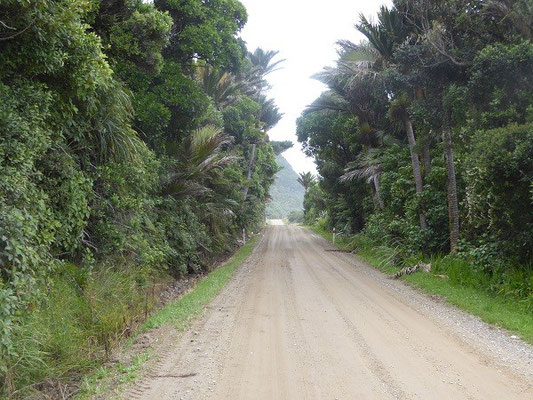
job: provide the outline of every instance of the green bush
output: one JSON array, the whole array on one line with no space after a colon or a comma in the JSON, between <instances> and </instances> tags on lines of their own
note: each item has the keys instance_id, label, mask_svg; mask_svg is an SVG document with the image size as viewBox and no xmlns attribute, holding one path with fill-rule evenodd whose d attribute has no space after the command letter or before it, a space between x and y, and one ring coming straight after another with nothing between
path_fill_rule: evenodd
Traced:
<instances>
[{"instance_id":1,"label":"green bush","mask_svg":"<svg viewBox=\"0 0 533 400\"><path fill-rule=\"evenodd\" d=\"M469 240L482 249L497 246L498 250L492 250L517 261L525 262L533 257L533 214L527 211L531 206L530 185L533 174L533 124L518 125L513 124L501 128L479 131L475 134L473 148L466 160L467 168L465 176L466 185L467 221L466 232Z\"/></svg>"},{"instance_id":2,"label":"green bush","mask_svg":"<svg viewBox=\"0 0 533 400\"><path fill-rule=\"evenodd\" d=\"M277 166L266 132L282 117L272 101L266 99L265 58L254 62L237 33L246 21L246 13L239 1L207 2L188 1L186 19L182 5L172 2L56 0L11 0L0 4L0 215L0 396L8 395L30 383L39 391L41 381L69 380L104 359L106 352L146 309L146 289L161 276L182 277L188 273L202 273L233 248L244 230L257 231L264 223L265 205ZM201 80L197 68L209 65L218 82ZM207 140L200 134L208 123L221 130ZM255 159L251 159L251 141L257 142ZM174 24L179 24L180 35L170 35ZM253 165L251 179L247 179L248 165ZM273 53L258 51L259 58Z\"/></svg>"}]
</instances>

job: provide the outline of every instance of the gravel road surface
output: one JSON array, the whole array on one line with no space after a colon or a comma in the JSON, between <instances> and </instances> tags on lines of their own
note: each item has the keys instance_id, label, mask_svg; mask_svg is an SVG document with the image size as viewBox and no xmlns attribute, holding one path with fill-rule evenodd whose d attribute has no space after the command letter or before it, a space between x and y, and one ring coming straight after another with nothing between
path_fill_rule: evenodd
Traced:
<instances>
[{"instance_id":1,"label":"gravel road surface","mask_svg":"<svg viewBox=\"0 0 533 400\"><path fill-rule=\"evenodd\" d=\"M533 399L533 347L510 335L440 301L420 293L401 282L389 279L379 272L367 266L352 255L333 251L330 244L306 228L275 225L267 228L253 253L224 290L211 304L204 317L195 323L190 330L157 347L154 363L148 372L124 394L124 398L153 400L176 399L273 399Z\"/></svg>"}]
</instances>

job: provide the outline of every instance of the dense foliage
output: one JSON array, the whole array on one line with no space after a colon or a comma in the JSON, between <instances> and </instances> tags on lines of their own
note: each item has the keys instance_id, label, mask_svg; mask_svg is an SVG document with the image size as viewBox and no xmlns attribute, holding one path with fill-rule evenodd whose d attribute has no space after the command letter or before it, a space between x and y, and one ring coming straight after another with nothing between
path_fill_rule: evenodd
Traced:
<instances>
[{"instance_id":1,"label":"dense foliage","mask_svg":"<svg viewBox=\"0 0 533 400\"><path fill-rule=\"evenodd\" d=\"M532 300L533 198L533 48L531 24L533 13L530 2L524 0L480 1L395 0L391 9L382 7L374 23L361 16L356 27L367 39L360 43L339 40L339 58L335 67L328 67L315 76L329 87L298 119L297 134L305 152L316 159L321 180L308 189L304 201L307 224L320 220L338 232L360 233L377 245L395 248L399 261L417 254L426 255L456 253L469 262L472 268L489 276L494 293L512 275L519 290L513 293L518 298Z\"/></svg>"},{"instance_id":2,"label":"dense foliage","mask_svg":"<svg viewBox=\"0 0 533 400\"><path fill-rule=\"evenodd\" d=\"M139 0L8 0L0 3L0 298L0 393L24 393L21 389L42 380L68 376L97 360L142 312L145 293L156 277L205 271L215 258L233 248L244 231L256 230L263 221L269 189L278 168L266 132L282 117L272 100L267 99L265 76L279 63L272 61L277 52L260 50L250 54L238 34L248 16L238 0L213 1L177 0L146 2ZM64 324L58 333L56 324Z\"/></svg>"}]
</instances>

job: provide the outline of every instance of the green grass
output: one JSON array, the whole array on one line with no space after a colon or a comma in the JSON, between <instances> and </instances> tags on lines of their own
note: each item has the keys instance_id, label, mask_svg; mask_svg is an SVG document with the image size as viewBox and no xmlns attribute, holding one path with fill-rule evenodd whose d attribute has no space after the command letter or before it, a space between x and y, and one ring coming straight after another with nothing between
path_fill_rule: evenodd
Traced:
<instances>
[{"instance_id":1,"label":"green grass","mask_svg":"<svg viewBox=\"0 0 533 400\"><path fill-rule=\"evenodd\" d=\"M111 367L107 366L101 366L93 373L83 378L80 388L73 399L80 400L86 399L92 396L104 394L108 390L111 383L110 377L113 375L118 375L118 384L123 384L134 381L138 377L140 369L146 361L150 359L150 352L149 349L142 353L134 356L132 360L129 364L117 363Z\"/></svg>"},{"instance_id":2,"label":"green grass","mask_svg":"<svg viewBox=\"0 0 533 400\"><path fill-rule=\"evenodd\" d=\"M257 238L253 238L248 243L241 247L235 255L226 263L212 272L204 279L200 281L192 291L181 298L176 302L171 304L157 312L146 321L141 327L140 332L155 328L167 323L171 324L179 330L185 330L190 326L190 322L202 314L205 306L217 295L230 279L237 268L251 254Z\"/></svg>"},{"instance_id":3,"label":"green grass","mask_svg":"<svg viewBox=\"0 0 533 400\"><path fill-rule=\"evenodd\" d=\"M470 267L465 261L446 257L435 257L431 260L433 272L429 274L419 273L402 277L405 282L429 294L440 296L448 302L469 313L479 317L486 322L508 330L516 334L529 343L533 344L533 315L531 303L533 296L531 295L526 300L514 299L502 295L491 293L487 288L491 285L481 273L474 273ZM393 256L394 250L386 247L373 247L366 243L361 243L361 239L356 237L337 236L335 243L338 248L345 250L357 249L357 256L368 264L388 274L395 273L399 269L388 262ZM332 234L320 226L309 226L309 228L329 241L332 242ZM435 274L449 277L443 279Z\"/></svg>"},{"instance_id":4,"label":"green grass","mask_svg":"<svg viewBox=\"0 0 533 400\"><path fill-rule=\"evenodd\" d=\"M74 382L81 376L102 365L113 346L121 340L125 327L134 327L141 316L153 307L153 298L149 296L151 287L139 283L139 272L133 269L114 268L101 266L89 274L87 270L71 264L66 264L56 270L54 277L48 284L46 300L34 308L14 331L12 336L14 351L11 356L0 360L0 383L0 397L25 398L37 391L43 390L48 382L59 382L67 384ZM12 389L1 382L3 377L12 381ZM154 277L153 283L157 283L159 278Z\"/></svg>"},{"instance_id":5,"label":"green grass","mask_svg":"<svg viewBox=\"0 0 533 400\"><path fill-rule=\"evenodd\" d=\"M146 331L160 327L166 324L170 324L180 331L186 330L192 322L204 313L205 308L229 281L238 267L249 257L256 243L257 237L253 237L243 246L225 263L214 270L197 284L190 292L156 312L144 322L125 346L131 345L138 336ZM146 360L150 359L150 349L147 349L144 353L137 355L129 366L119 363L109 367L102 367L84 379L80 390L74 399L79 400L86 399L94 395L103 393L108 389L110 382L109 376L118 376L119 384L130 382L136 379L140 369Z\"/></svg>"},{"instance_id":6,"label":"green grass","mask_svg":"<svg viewBox=\"0 0 533 400\"><path fill-rule=\"evenodd\" d=\"M494 296L479 288L459 285L449 280L443 279L431 274L419 274L405 276L404 280L427 293L441 296L447 301L461 309L479 317L486 322L504 328L517 334L529 343L533 344L533 315L527 309L516 302L512 302L498 296Z\"/></svg>"}]
</instances>

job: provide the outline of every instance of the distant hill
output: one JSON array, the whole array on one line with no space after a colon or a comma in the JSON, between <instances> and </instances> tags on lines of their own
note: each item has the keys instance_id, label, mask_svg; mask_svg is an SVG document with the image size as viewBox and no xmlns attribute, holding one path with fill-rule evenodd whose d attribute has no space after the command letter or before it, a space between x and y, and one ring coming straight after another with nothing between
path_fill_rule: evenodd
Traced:
<instances>
[{"instance_id":1,"label":"distant hill","mask_svg":"<svg viewBox=\"0 0 533 400\"><path fill-rule=\"evenodd\" d=\"M291 166L283 156L279 155L276 159L278 164L282 169L277 173L275 183L271 186L270 193L272 200L267 206L267 218L277 219L280 218L286 218L291 211L296 210L301 210L303 207L304 189L297 181L298 176Z\"/></svg>"}]
</instances>

